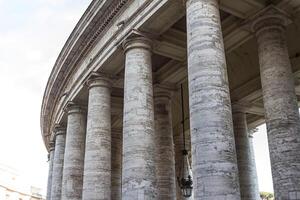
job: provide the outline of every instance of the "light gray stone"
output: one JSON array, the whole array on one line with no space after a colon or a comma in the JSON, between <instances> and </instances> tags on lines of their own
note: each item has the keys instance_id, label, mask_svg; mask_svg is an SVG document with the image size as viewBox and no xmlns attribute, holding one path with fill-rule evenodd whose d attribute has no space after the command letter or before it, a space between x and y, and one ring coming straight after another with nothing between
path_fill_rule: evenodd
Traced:
<instances>
[{"instance_id":1,"label":"light gray stone","mask_svg":"<svg viewBox=\"0 0 300 200\"><path fill-rule=\"evenodd\" d=\"M244 112L237 110L233 110L233 118L235 138L237 156L239 175L240 191L242 200L260 200L259 195L257 184L256 165L255 167L254 157L253 157L249 139L248 134L246 118L246 114Z\"/></svg>"},{"instance_id":2,"label":"light gray stone","mask_svg":"<svg viewBox=\"0 0 300 200\"><path fill-rule=\"evenodd\" d=\"M154 95L155 123L156 144L157 154L157 162L156 171L157 175L158 197L159 200L176 200L176 184L175 163L174 146L173 137L172 124L171 99L171 94L165 91L161 91L158 88Z\"/></svg>"},{"instance_id":3,"label":"light gray stone","mask_svg":"<svg viewBox=\"0 0 300 200\"><path fill-rule=\"evenodd\" d=\"M109 200L111 197L111 99L110 80L102 75L100 76L92 77L88 82L89 89L88 112L87 122L86 141L85 151L84 170L83 190L82 199L85 200Z\"/></svg>"},{"instance_id":4,"label":"light gray stone","mask_svg":"<svg viewBox=\"0 0 300 200\"><path fill-rule=\"evenodd\" d=\"M68 114L67 129L65 149L64 162L63 170L62 193L62 200L81 200L82 198L83 177L84 161L84 157L86 129L86 113L85 109L79 106L75 105L70 105L67 109Z\"/></svg>"},{"instance_id":5,"label":"light gray stone","mask_svg":"<svg viewBox=\"0 0 300 200\"><path fill-rule=\"evenodd\" d=\"M157 199L157 185L155 163L156 156L155 149L154 115L153 95L152 76L151 45L150 47L151 42L142 37L137 37L126 41L124 45L126 57L125 68L124 102L123 137L123 156L122 191L122 199L127 200L153 200Z\"/></svg>"},{"instance_id":6,"label":"light gray stone","mask_svg":"<svg viewBox=\"0 0 300 200\"><path fill-rule=\"evenodd\" d=\"M256 199L260 199L259 186L258 182L258 178L256 166L255 155L253 141L253 133L252 133L248 131L248 136L250 145L250 149L251 163L253 172L252 179L253 190L256 191Z\"/></svg>"},{"instance_id":7,"label":"light gray stone","mask_svg":"<svg viewBox=\"0 0 300 200\"><path fill-rule=\"evenodd\" d=\"M262 85L263 99L265 111L265 118L267 127L270 155L275 197L278 200L282 200L291 199L290 194L300 191L300 124L298 107L290 61L287 47L285 31L285 25L287 20L284 15L280 13L277 9L270 9L260 17L255 20L252 26L257 38L261 80Z\"/></svg>"},{"instance_id":8,"label":"light gray stone","mask_svg":"<svg viewBox=\"0 0 300 200\"><path fill-rule=\"evenodd\" d=\"M177 125L179 126L176 126L173 132L174 132L174 136L175 154L175 163L176 175L176 179L181 176L180 175L182 166L183 157L182 153L183 147L183 141L181 129L181 126ZM182 200L182 196L180 187L178 183L178 181L176 181L176 196L177 200Z\"/></svg>"},{"instance_id":9,"label":"light gray stone","mask_svg":"<svg viewBox=\"0 0 300 200\"><path fill-rule=\"evenodd\" d=\"M50 145L48 157L49 159L49 166L48 175L47 190L47 194L46 199L49 200L51 199L52 182L53 166L54 150L54 143L52 142L51 141Z\"/></svg>"},{"instance_id":10,"label":"light gray stone","mask_svg":"<svg viewBox=\"0 0 300 200\"><path fill-rule=\"evenodd\" d=\"M227 199L236 200L240 199L238 173L232 119L231 106L225 57L218 1L216 0L187 0L187 28L188 62L189 95L190 109L190 125L192 145L192 163L194 186L194 199L211 200Z\"/></svg>"},{"instance_id":11,"label":"light gray stone","mask_svg":"<svg viewBox=\"0 0 300 200\"><path fill-rule=\"evenodd\" d=\"M55 150L53 162L53 166L52 185L51 196L51 200L60 200L61 198L62 179L63 173L63 164L64 160L65 144L66 130L64 127L58 126L59 127L55 127Z\"/></svg>"},{"instance_id":12,"label":"light gray stone","mask_svg":"<svg viewBox=\"0 0 300 200\"><path fill-rule=\"evenodd\" d=\"M112 147L111 156L111 200L121 200L122 198L122 131L120 131L112 130L112 134L111 147Z\"/></svg>"}]
</instances>

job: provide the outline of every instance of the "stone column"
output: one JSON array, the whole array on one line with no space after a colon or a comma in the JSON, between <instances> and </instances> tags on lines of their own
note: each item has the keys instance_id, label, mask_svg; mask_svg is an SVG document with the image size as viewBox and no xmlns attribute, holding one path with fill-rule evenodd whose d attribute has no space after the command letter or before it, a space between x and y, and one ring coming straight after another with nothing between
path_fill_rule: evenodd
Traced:
<instances>
[{"instance_id":1,"label":"stone column","mask_svg":"<svg viewBox=\"0 0 300 200\"><path fill-rule=\"evenodd\" d=\"M112 149L111 154L111 200L121 200L122 198L122 131L120 130L112 130L112 138L111 143Z\"/></svg>"},{"instance_id":2,"label":"stone column","mask_svg":"<svg viewBox=\"0 0 300 200\"><path fill-rule=\"evenodd\" d=\"M180 177L181 170L182 166L183 157L182 152L183 148L183 144L182 131L181 124L179 124L173 128L174 138L174 144L175 160L176 178ZM176 196L177 200L183 200L180 187L177 180L176 183Z\"/></svg>"},{"instance_id":3,"label":"stone column","mask_svg":"<svg viewBox=\"0 0 300 200\"><path fill-rule=\"evenodd\" d=\"M260 199L259 186L258 182L258 178L256 166L255 155L253 141L253 137L254 131L253 133L250 129L250 131L248 131L248 135L250 146L251 165L253 166L253 175L252 179L253 183L253 188L254 186L253 190L256 191L256 199Z\"/></svg>"},{"instance_id":4,"label":"stone column","mask_svg":"<svg viewBox=\"0 0 300 200\"><path fill-rule=\"evenodd\" d=\"M82 198L84 200L108 200L111 196L111 99L110 80L102 75L92 77L87 83L89 87L88 113L87 122L86 143L84 167L83 193Z\"/></svg>"},{"instance_id":5,"label":"stone column","mask_svg":"<svg viewBox=\"0 0 300 200\"><path fill-rule=\"evenodd\" d=\"M66 130L64 127L58 126L56 127L55 128L55 150L53 164L52 186L51 195L51 200L60 200L61 198L62 179L63 173L63 164L64 160L65 144Z\"/></svg>"},{"instance_id":6,"label":"stone column","mask_svg":"<svg viewBox=\"0 0 300 200\"><path fill-rule=\"evenodd\" d=\"M50 142L49 147L50 145L49 150L48 158L49 166L48 176L47 189L47 194L46 199L49 200L51 199L51 195L52 183L53 165L54 149L54 142Z\"/></svg>"},{"instance_id":7,"label":"stone column","mask_svg":"<svg viewBox=\"0 0 300 200\"><path fill-rule=\"evenodd\" d=\"M190 109L190 125L192 145L192 163L194 186L194 198L203 200L222 199L229 199L233 200L240 199L238 173L232 119L231 105L224 48L221 26L218 0L187 0L187 28L188 62L189 95Z\"/></svg>"},{"instance_id":8,"label":"stone column","mask_svg":"<svg viewBox=\"0 0 300 200\"><path fill-rule=\"evenodd\" d=\"M67 129L64 159L62 189L62 200L81 200L82 198L83 177L84 163L84 159L86 124L86 111L81 107L77 105L71 104L67 106L68 121L67 124Z\"/></svg>"},{"instance_id":9,"label":"stone column","mask_svg":"<svg viewBox=\"0 0 300 200\"><path fill-rule=\"evenodd\" d=\"M158 199L163 200L176 200L176 183L174 145L173 138L172 123L171 100L171 96L169 92L165 91L161 91L158 87L154 94L155 124L156 143L157 155L157 162L156 169L157 177L158 195Z\"/></svg>"},{"instance_id":10,"label":"stone column","mask_svg":"<svg viewBox=\"0 0 300 200\"><path fill-rule=\"evenodd\" d=\"M155 148L154 114L153 96L152 75L151 48L151 41L143 37L135 37L137 38L128 39L124 44L125 52L126 56L125 71L124 96L123 142L123 152L122 195L122 199L127 200L132 200L157 199L157 188L155 162L156 157Z\"/></svg>"},{"instance_id":11,"label":"stone column","mask_svg":"<svg viewBox=\"0 0 300 200\"><path fill-rule=\"evenodd\" d=\"M252 29L255 33L257 39L261 79L266 122L268 135L272 173L275 196L276 200L296 199L300 199L300 124L298 107L297 102L297 98L295 92L293 76L291 68L286 40L285 25L289 22L284 13L271 6L255 17L252 24Z\"/></svg>"},{"instance_id":12,"label":"stone column","mask_svg":"<svg viewBox=\"0 0 300 200\"><path fill-rule=\"evenodd\" d=\"M237 156L239 175L240 191L242 200L259 200L259 195L256 179L257 175L256 174L256 167L254 162L253 164L253 156L251 151L250 142L248 136L247 124L246 119L246 115L243 111L233 108L233 119L235 138Z\"/></svg>"}]
</instances>

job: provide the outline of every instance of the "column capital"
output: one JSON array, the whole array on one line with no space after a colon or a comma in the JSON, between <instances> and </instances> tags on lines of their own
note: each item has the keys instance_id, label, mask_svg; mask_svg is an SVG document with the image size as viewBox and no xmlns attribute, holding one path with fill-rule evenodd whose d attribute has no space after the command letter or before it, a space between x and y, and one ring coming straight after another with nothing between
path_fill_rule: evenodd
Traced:
<instances>
[{"instance_id":1,"label":"column capital","mask_svg":"<svg viewBox=\"0 0 300 200\"><path fill-rule=\"evenodd\" d=\"M66 128L63 126L59 124L56 124L54 127L54 136L56 137L58 135L62 135L66 134Z\"/></svg>"},{"instance_id":2,"label":"column capital","mask_svg":"<svg viewBox=\"0 0 300 200\"><path fill-rule=\"evenodd\" d=\"M171 87L163 85L158 84L154 84L153 90L154 98L157 99L163 98L166 99L170 100L173 95L173 92L175 89Z\"/></svg>"},{"instance_id":3,"label":"column capital","mask_svg":"<svg viewBox=\"0 0 300 200\"><path fill-rule=\"evenodd\" d=\"M191 1L192 0L181 0L184 6L187 6L185 5ZM219 5L220 4L220 0L215 0L215 2Z\"/></svg>"},{"instance_id":4,"label":"column capital","mask_svg":"<svg viewBox=\"0 0 300 200\"><path fill-rule=\"evenodd\" d=\"M86 80L86 85L87 85L89 89L93 87L106 87L110 89L112 84L112 80L111 79L113 78L112 75L103 73L98 73L94 72L90 74L87 81Z\"/></svg>"},{"instance_id":5,"label":"column capital","mask_svg":"<svg viewBox=\"0 0 300 200\"><path fill-rule=\"evenodd\" d=\"M256 128L252 128L254 129L248 130L248 136L249 138L253 138L254 136L253 137L254 133L255 133L259 130Z\"/></svg>"},{"instance_id":6,"label":"column capital","mask_svg":"<svg viewBox=\"0 0 300 200\"><path fill-rule=\"evenodd\" d=\"M246 113L245 109L245 105L244 105L240 103L235 102L237 103L232 103L232 111L233 115L235 113Z\"/></svg>"},{"instance_id":7,"label":"column capital","mask_svg":"<svg viewBox=\"0 0 300 200\"><path fill-rule=\"evenodd\" d=\"M292 22L289 15L275 6L273 5L269 5L269 6L261 10L254 15L249 18L244 22L246 29L247 29L254 33L259 34L261 31L272 28L277 28L284 30L286 25L287 26Z\"/></svg>"},{"instance_id":8,"label":"column capital","mask_svg":"<svg viewBox=\"0 0 300 200\"><path fill-rule=\"evenodd\" d=\"M55 142L51 141L50 143L49 141L49 153L55 149Z\"/></svg>"},{"instance_id":9,"label":"column capital","mask_svg":"<svg viewBox=\"0 0 300 200\"><path fill-rule=\"evenodd\" d=\"M64 109L64 110L67 114L80 113L86 113L86 107L84 106L79 105L72 101L71 101L67 102L67 103Z\"/></svg>"},{"instance_id":10,"label":"column capital","mask_svg":"<svg viewBox=\"0 0 300 200\"><path fill-rule=\"evenodd\" d=\"M141 31L133 30L129 36L124 40L122 44L123 46L124 52L126 52L131 49L134 48L142 48L146 49L150 51L152 50L152 43L151 36L148 35L148 34L140 32Z\"/></svg>"}]
</instances>

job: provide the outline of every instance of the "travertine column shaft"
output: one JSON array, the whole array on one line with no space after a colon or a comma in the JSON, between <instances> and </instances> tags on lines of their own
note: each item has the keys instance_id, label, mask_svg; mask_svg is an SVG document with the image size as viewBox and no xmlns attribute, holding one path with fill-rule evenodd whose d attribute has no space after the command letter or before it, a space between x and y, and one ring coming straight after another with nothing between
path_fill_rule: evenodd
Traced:
<instances>
[{"instance_id":1,"label":"travertine column shaft","mask_svg":"<svg viewBox=\"0 0 300 200\"><path fill-rule=\"evenodd\" d=\"M122 198L122 131L118 131L114 130L112 132L112 138L111 143L112 149L111 154L112 152L111 159L111 167L112 165L111 172L111 200L121 200Z\"/></svg>"},{"instance_id":2,"label":"travertine column shaft","mask_svg":"<svg viewBox=\"0 0 300 200\"><path fill-rule=\"evenodd\" d=\"M183 141L181 127L182 126L178 125L173 129L174 137L174 142L175 160L176 178L176 179L181 176L180 175L182 166L183 157L182 153L183 147ZM177 200L182 200L183 198L181 192L180 186L179 185L177 180L176 183L176 196Z\"/></svg>"},{"instance_id":3,"label":"travertine column shaft","mask_svg":"<svg viewBox=\"0 0 300 200\"><path fill-rule=\"evenodd\" d=\"M250 151L251 161L253 168L252 167L253 171L253 175L252 179L253 183L253 188L254 186L253 190L256 191L256 199L260 199L259 186L258 182L258 178L256 166L255 155L253 141L253 133L250 133L248 130L248 135L250 146Z\"/></svg>"},{"instance_id":4,"label":"travertine column shaft","mask_svg":"<svg viewBox=\"0 0 300 200\"><path fill-rule=\"evenodd\" d=\"M257 189L256 174L256 167L254 162L253 164L253 156L251 151L250 142L248 136L247 124L246 119L246 114L240 111L233 111L233 116L234 128L236 148L238 165L239 175L240 191L242 200L259 200L259 193Z\"/></svg>"},{"instance_id":5,"label":"travertine column shaft","mask_svg":"<svg viewBox=\"0 0 300 200\"><path fill-rule=\"evenodd\" d=\"M194 185L194 198L203 200L222 199L229 199L233 200L240 199L238 173L232 119L231 106L225 57L218 1L216 0L187 0L187 28L188 62L189 95L190 109L190 125L192 145L192 165Z\"/></svg>"},{"instance_id":6,"label":"travertine column shaft","mask_svg":"<svg viewBox=\"0 0 300 200\"><path fill-rule=\"evenodd\" d=\"M253 27L256 34L259 55L260 71L264 104L270 154L272 174L274 187L275 197L277 200L296 199L300 199L300 124L298 107L297 102L297 98L295 92L293 76L287 47L285 31L285 20L284 15L274 8L272 8L254 22Z\"/></svg>"},{"instance_id":7,"label":"travertine column shaft","mask_svg":"<svg viewBox=\"0 0 300 200\"><path fill-rule=\"evenodd\" d=\"M48 176L47 189L47 194L46 199L49 200L51 199L52 182L53 166L54 150L54 143L52 142L50 142L49 155L48 154L49 162L48 160L49 164Z\"/></svg>"},{"instance_id":8,"label":"travertine column shaft","mask_svg":"<svg viewBox=\"0 0 300 200\"><path fill-rule=\"evenodd\" d=\"M136 38L129 40L124 44L126 54L125 73L124 96L123 142L123 156L122 191L122 199L127 200L132 200L157 199L157 188L155 162L156 157L155 148L154 115L153 95L152 76L152 67L150 45L150 41L144 38Z\"/></svg>"},{"instance_id":9,"label":"travertine column shaft","mask_svg":"<svg viewBox=\"0 0 300 200\"><path fill-rule=\"evenodd\" d=\"M155 114L155 130L156 138L157 160L157 164L156 169L157 175L158 197L159 200L176 200L176 185L175 162L174 147L172 125L172 117L170 99L170 94L166 92L162 92L158 91L159 92L155 92L154 102Z\"/></svg>"},{"instance_id":10,"label":"travertine column shaft","mask_svg":"<svg viewBox=\"0 0 300 200\"><path fill-rule=\"evenodd\" d=\"M85 153L84 170L83 191L82 200L109 200L111 197L111 101L110 82L107 78L98 76L93 78L88 81L89 90L88 113L87 121L86 144Z\"/></svg>"},{"instance_id":11,"label":"travertine column shaft","mask_svg":"<svg viewBox=\"0 0 300 200\"><path fill-rule=\"evenodd\" d=\"M64 159L65 145L66 129L62 127L56 127L55 134L55 150L53 164L52 186L51 195L51 200L60 200L61 198L62 179L63 173L63 165Z\"/></svg>"},{"instance_id":12,"label":"travertine column shaft","mask_svg":"<svg viewBox=\"0 0 300 200\"><path fill-rule=\"evenodd\" d=\"M68 114L67 129L65 149L64 162L63 170L62 193L62 200L81 200L82 198L83 175L84 165L84 159L86 128L86 111L82 108L78 106L74 105L70 105L67 109Z\"/></svg>"}]
</instances>

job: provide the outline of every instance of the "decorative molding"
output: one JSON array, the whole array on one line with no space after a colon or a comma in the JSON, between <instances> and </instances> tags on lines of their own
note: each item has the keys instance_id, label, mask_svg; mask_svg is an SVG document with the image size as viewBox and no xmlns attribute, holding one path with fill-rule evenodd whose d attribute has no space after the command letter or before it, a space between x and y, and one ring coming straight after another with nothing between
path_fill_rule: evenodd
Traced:
<instances>
[{"instance_id":1,"label":"decorative molding","mask_svg":"<svg viewBox=\"0 0 300 200\"><path fill-rule=\"evenodd\" d=\"M58 57L50 75L50 77L47 83L46 89L44 94L41 112L41 131L46 147L51 136L50 131L51 126L49 123L52 117L56 102L60 99L58 95L64 85L65 77L68 77L72 72L76 64L89 49L93 47L100 35L124 6L130 0L109 0L103 1L93 0L93 1L85 12L69 37Z\"/></svg>"}]
</instances>

